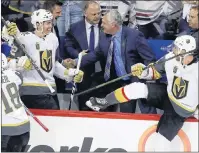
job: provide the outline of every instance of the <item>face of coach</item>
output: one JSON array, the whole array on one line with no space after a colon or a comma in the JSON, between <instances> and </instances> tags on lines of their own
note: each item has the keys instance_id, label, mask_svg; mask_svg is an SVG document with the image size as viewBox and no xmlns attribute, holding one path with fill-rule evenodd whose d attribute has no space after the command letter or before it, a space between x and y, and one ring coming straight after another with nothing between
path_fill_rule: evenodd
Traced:
<instances>
[{"instance_id":1,"label":"face of coach","mask_svg":"<svg viewBox=\"0 0 199 153\"><path fill-rule=\"evenodd\" d=\"M104 31L104 33L113 35L117 33L117 32L120 28L121 25L122 27L122 20L121 16L119 12L115 10L111 10L111 11L104 15L102 21L102 25L101 25Z\"/></svg>"},{"instance_id":2,"label":"face of coach","mask_svg":"<svg viewBox=\"0 0 199 153\"><path fill-rule=\"evenodd\" d=\"M86 18L87 22L93 25L98 24L101 18L101 10L100 6L97 2L91 1L93 2L89 2L85 5L84 12L85 20Z\"/></svg>"},{"instance_id":3,"label":"face of coach","mask_svg":"<svg viewBox=\"0 0 199 153\"><path fill-rule=\"evenodd\" d=\"M189 18L188 22L190 27L194 29L198 29L199 27L199 22L198 24L199 16L198 7L196 6L194 7L192 7L189 14Z\"/></svg>"}]
</instances>

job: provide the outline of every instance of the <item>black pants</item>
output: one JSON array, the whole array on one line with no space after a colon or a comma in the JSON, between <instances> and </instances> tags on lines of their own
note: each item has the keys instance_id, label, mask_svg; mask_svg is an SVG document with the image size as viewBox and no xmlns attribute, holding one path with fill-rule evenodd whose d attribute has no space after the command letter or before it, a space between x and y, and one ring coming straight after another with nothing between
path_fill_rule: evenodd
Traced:
<instances>
[{"instance_id":1,"label":"black pants","mask_svg":"<svg viewBox=\"0 0 199 153\"><path fill-rule=\"evenodd\" d=\"M52 109L57 110L59 109L58 98L57 100L56 96L50 95L23 95L25 96L21 96L21 99L25 105L29 108L36 109Z\"/></svg>"},{"instance_id":2,"label":"black pants","mask_svg":"<svg viewBox=\"0 0 199 153\"><path fill-rule=\"evenodd\" d=\"M149 92L147 100L148 104L157 108L164 110L164 112L160 119L158 123L157 131L155 132L158 132L170 141L178 134L178 132L182 127L186 118L182 117L176 113L168 97L167 90L167 85L165 84L147 84L148 90Z\"/></svg>"},{"instance_id":3,"label":"black pants","mask_svg":"<svg viewBox=\"0 0 199 153\"><path fill-rule=\"evenodd\" d=\"M29 134L30 136L29 132L19 135L13 136L2 135L1 138L2 139L1 142L1 152L25 152L26 147L29 141Z\"/></svg>"},{"instance_id":4,"label":"black pants","mask_svg":"<svg viewBox=\"0 0 199 153\"><path fill-rule=\"evenodd\" d=\"M96 74L90 76L90 74L88 74L84 73L84 77L83 82L82 82L78 84L77 85L77 89L78 89L77 93L80 92L84 91L88 89L96 86L102 83L103 83L104 79L103 78L103 73L99 72L98 73L94 73ZM91 92L78 96L79 108L80 111L90 111L92 110L85 105L85 104L87 100L89 100L90 97L101 97L101 93L100 91L102 90L98 89L100 90L95 90Z\"/></svg>"}]
</instances>

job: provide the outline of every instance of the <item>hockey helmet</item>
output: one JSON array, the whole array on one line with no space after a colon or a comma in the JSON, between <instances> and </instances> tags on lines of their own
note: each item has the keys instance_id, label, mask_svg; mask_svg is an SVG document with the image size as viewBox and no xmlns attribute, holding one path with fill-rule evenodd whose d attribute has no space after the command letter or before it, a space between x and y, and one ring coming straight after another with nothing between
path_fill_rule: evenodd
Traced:
<instances>
[{"instance_id":1,"label":"hockey helmet","mask_svg":"<svg viewBox=\"0 0 199 153\"><path fill-rule=\"evenodd\" d=\"M38 27L36 25L36 23L43 23L44 21L48 21L53 19L53 16L51 12L47 10L43 9L39 9L39 10L34 11L31 16L31 23L32 23L34 28Z\"/></svg>"},{"instance_id":2,"label":"hockey helmet","mask_svg":"<svg viewBox=\"0 0 199 153\"><path fill-rule=\"evenodd\" d=\"M196 49L196 42L195 38L189 35L182 35L184 36L180 36L176 38L173 44L172 50L175 55L177 55L184 54L184 55L177 57L176 60L182 62L182 60L185 56L189 55L194 54L194 52ZM188 54L185 54L183 53L187 53ZM191 53L188 53L189 51Z\"/></svg>"}]
</instances>

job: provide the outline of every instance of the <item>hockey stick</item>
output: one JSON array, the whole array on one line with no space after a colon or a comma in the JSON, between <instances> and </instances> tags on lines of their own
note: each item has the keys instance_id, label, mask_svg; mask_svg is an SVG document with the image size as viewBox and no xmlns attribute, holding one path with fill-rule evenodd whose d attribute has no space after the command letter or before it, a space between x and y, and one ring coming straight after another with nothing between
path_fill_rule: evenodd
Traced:
<instances>
[{"instance_id":1,"label":"hockey stick","mask_svg":"<svg viewBox=\"0 0 199 153\"><path fill-rule=\"evenodd\" d=\"M91 88L87 90L80 92L74 95L77 96L81 95L87 93L88 93L92 91L108 85L115 82L120 80L126 77L128 77L132 76L132 72L128 74L127 74L112 80L101 84L97 86ZM192 53L195 51L191 51L189 52L183 53L169 58L164 60L159 60L154 63L153 66L155 65L164 63L170 60L175 58L186 54ZM145 70L151 67L151 65L149 65L144 68L142 69Z\"/></svg>"},{"instance_id":2,"label":"hockey stick","mask_svg":"<svg viewBox=\"0 0 199 153\"><path fill-rule=\"evenodd\" d=\"M72 90L70 98L69 109L70 111L72 103L74 99L74 95L76 90L76 84L77 83L73 82ZM79 53L78 57L78 61L76 71L75 73L78 73L80 68L82 58L83 54L82 52L80 53Z\"/></svg>"},{"instance_id":3,"label":"hockey stick","mask_svg":"<svg viewBox=\"0 0 199 153\"><path fill-rule=\"evenodd\" d=\"M54 93L55 91L49 83L47 79L45 78L43 74L39 68L27 52L24 47L21 43L19 39L15 36L13 36L15 41L19 47L19 49L21 49L26 55L36 70L41 77L44 81L50 90L51 93ZM3 17L1 17L1 19L4 25L8 28L8 25Z\"/></svg>"},{"instance_id":4,"label":"hockey stick","mask_svg":"<svg viewBox=\"0 0 199 153\"><path fill-rule=\"evenodd\" d=\"M2 0L1 3L2 7L3 5L4 7L9 9L17 13L22 13L23 14L30 15L33 13L31 12L26 12L18 9L10 5L11 0ZM14 14L15 14L15 13L14 12Z\"/></svg>"},{"instance_id":5,"label":"hockey stick","mask_svg":"<svg viewBox=\"0 0 199 153\"><path fill-rule=\"evenodd\" d=\"M49 130L36 116L23 104L23 106L28 114L42 127L47 133Z\"/></svg>"}]
</instances>

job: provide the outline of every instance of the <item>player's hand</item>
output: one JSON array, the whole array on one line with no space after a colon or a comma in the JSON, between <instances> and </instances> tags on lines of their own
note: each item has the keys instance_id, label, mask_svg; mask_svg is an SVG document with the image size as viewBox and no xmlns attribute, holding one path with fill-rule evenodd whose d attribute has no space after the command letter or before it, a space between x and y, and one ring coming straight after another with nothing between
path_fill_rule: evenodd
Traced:
<instances>
[{"instance_id":1,"label":"player's hand","mask_svg":"<svg viewBox=\"0 0 199 153\"><path fill-rule=\"evenodd\" d=\"M32 68L32 64L28 58L26 57L28 56L23 56L19 58L17 65L19 67L23 67L23 69L27 70L31 70Z\"/></svg>"},{"instance_id":2,"label":"player's hand","mask_svg":"<svg viewBox=\"0 0 199 153\"><path fill-rule=\"evenodd\" d=\"M70 69L68 68L73 68L77 65L76 64L75 60L68 58L64 60L63 60L62 64L65 68Z\"/></svg>"},{"instance_id":3,"label":"player's hand","mask_svg":"<svg viewBox=\"0 0 199 153\"><path fill-rule=\"evenodd\" d=\"M8 23L8 25L7 29L8 35L12 36L16 35L18 31L18 27L17 27L16 23L10 22L12 23Z\"/></svg>"},{"instance_id":4,"label":"player's hand","mask_svg":"<svg viewBox=\"0 0 199 153\"><path fill-rule=\"evenodd\" d=\"M145 65L141 63L138 63L132 66L131 67L131 72L133 76L137 76L139 79L141 76L143 71L146 66Z\"/></svg>"},{"instance_id":5,"label":"player's hand","mask_svg":"<svg viewBox=\"0 0 199 153\"><path fill-rule=\"evenodd\" d=\"M75 83L81 83L83 79L84 73L83 71L79 70L78 74L76 74L73 80Z\"/></svg>"},{"instance_id":6,"label":"player's hand","mask_svg":"<svg viewBox=\"0 0 199 153\"><path fill-rule=\"evenodd\" d=\"M82 82L84 74L84 72L80 70L79 71L78 73L77 70L72 68L69 69L66 69L64 73L65 77L66 75L66 79L68 82L75 81L73 82L78 83Z\"/></svg>"}]
</instances>

